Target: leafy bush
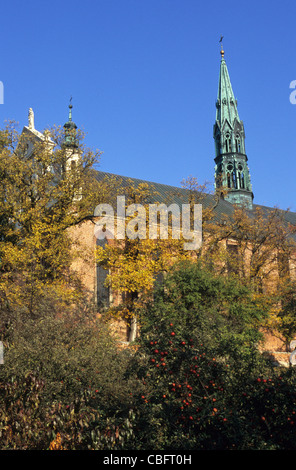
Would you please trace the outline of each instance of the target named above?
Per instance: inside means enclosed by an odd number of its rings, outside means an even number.
[[[122,449],[125,443],[133,434],[133,425],[134,415],[131,409],[126,415],[120,410],[112,414],[105,411],[104,406],[91,391],[82,391],[67,405],[60,402],[45,403],[42,396],[45,384],[31,373],[22,379],[11,378],[8,382],[0,384],[1,396],[0,427],[1,446],[2,450],[84,450]]]
[[[169,273],[164,283],[157,291],[154,299],[141,313],[141,330],[135,354],[131,349],[121,350],[103,320],[97,318],[92,308],[76,306],[70,314],[58,316],[50,314],[50,307],[34,319],[16,311],[4,336],[6,342],[5,363],[0,369],[0,449],[105,450],[206,450],[217,449],[258,450],[262,449],[295,450],[296,412],[296,374],[294,369],[275,368],[257,351],[261,338],[258,327],[261,319],[266,313],[249,290],[233,280],[219,278],[190,262],[178,266]]]
[[[119,349],[116,340],[110,333],[108,327],[102,320],[97,318],[93,309],[79,306],[74,308],[71,315],[57,317],[47,311],[38,317],[27,317],[20,313],[15,317],[6,342],[5,363],[0,370],[0,406],[1,410],[0,427],[2,448],[30,449],[35,448],[47,449],[59,432],[63,448],[113,448],[123,445],[124,438],[130,436],[131,432],[133,393],[138,385],[131,377],[128,381],[125,376],[129,361],[129,352]]]
[[[139,398],[139,425],[142,434],[136,444],[141,448],[168,449],[237,449],[296,448],[291,434],[294,429],[293,413],[296,409],[295,374],[285,370],[280,380],[278,370],[273,370],[272,366],[258,351],[257,345],[262,340],[257,326],[265,313],[256,302],[251,291],[232,280],[219,278],[191,263],[185,263],[173,270],[155,296],[154,302],[148,305],[143,317],[136,367],[138,375],[142,380],[145,390]],[[285,429],[285,437],[280,433]]]

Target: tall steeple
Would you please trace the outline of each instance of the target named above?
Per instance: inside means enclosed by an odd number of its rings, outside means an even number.
[[[68,121],[64,124],[65,134],[65,139],[64,144],[66,147],[75,148],[77,147],[76,131],[77,127],[75,123],[72,120],[72,107],[73,109],[72,102],[72,98],[71,96],[69,107],[69,114]]]
[[[227,189],[227,193],[224,198],[234,204],[238,204],[252,210],[253,196],[249,170],[247,163],[248,159],[245,150],[245,135],[243,123],[240,119],[237,108],[237,101],[234,95],[227,67],[224,56],[224,52],[221,37],[221,55],[220,70],[217,101],[216,104],[216,120],[214,126],[213,136],[215,141],[215,183],[216,191],[222,191],[222,188]]]

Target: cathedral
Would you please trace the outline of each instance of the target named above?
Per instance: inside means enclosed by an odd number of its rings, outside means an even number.
[[[223,45],[219,54],[221,54],[215,122],[213,128],[213,142],[215,150],[215,156],[213,164],[215,173],[215,193],[221,196],[215,210],[218,217],[225,215],[231,216],[237,206],[244,206],[250,213],[260,206],[253,203],[254,196],[246,151],[244,125],[239,116],[237,101],[234,94],[224,55]],[[183,205],[188,199],[188,190],[186,189],[108,173],[96,170],[96,177],[98,181],[102,181],[107,177],[112,177],[114,181],[118,180],[123,187],[131,181],[136,187],[141,183],[147,183],[152,191],[156,192],[158,203]],[[78,268],[81,272],[85,283],[90,291],[94,293],[98,305],[110,305],[112,301],[112,294],[104,284],[106,277],[106,271],[93,263],[91,267],[82,263]],[[82,227],[78,227],[75,235],[93,252],[98,242],[95,238],[92,224],[86,224]],[[67,135],[67,131],[75,131],[77,127],[72,118],[72,106],[70,103],[68,120],[64,125],[66,137],[66,145],[71,148],[75,148],[75,141],[72,134]],[[29,110],[29,125],[24,127],[23,132],[35,139],[44,139],[44,135],[35,129],[33,110]],[[287,222],[296,226],[296,213],[286,211],[284,215]],[[283,344],[275,344],[271,341],[271,347],[274,353],[284,354]],[[203,203],[210,206],[215,195],[207,194]],[[264,207],[265,212],[273,209]],[[287,362],[287,353],[283,361]]]

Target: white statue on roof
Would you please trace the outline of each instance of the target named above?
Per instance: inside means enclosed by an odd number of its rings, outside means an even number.
[[[28,118],[29,124],[29,128],[33,130],[34,128],[35,130],[34,123],[34,113],[32,108],[29,108]]]

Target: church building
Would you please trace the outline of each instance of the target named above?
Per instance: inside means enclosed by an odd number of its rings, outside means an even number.
[[[237,206],[243,206],[251,213],[261,205],[254,204],[254,197],[246,149],[244,125],[238,114],[238,105],[232,87],[225,58],[223,47],[221,47],[221,57],[215,120],[213,128],[213,135],[215,154],[213,165],[215,174],[215,193],[221,195],[219,202],[215,206],[215,211],[218,217],[225,215],[231,216]],[[167,204],[175,203],[180,206],[188,201],[188,190],[186,189],[124,176],[112,174],[96,170],[96,177],[98,181],[102,181],[107,177],[111,177],[122,185],[128,185],[131,180],[136,187],[141,183],[147,183],[152,190],[158,194],[157,201]],[[110,305],[112,301],[112,293],[104,284],[106,277],[106,271],[95,264],[91,266],[81,264],[80,268],[86,284],[90,291],[94,293],[98,305]],[[93,252],[97,243],[94,234],[93,224],[87,222],[83,227],[77,228],[76,236]],[[72,119],[72,105],[70,105],[68,121],[64,124],[65,132],[69,131],[65,144],[70,148],[75,148],[75,141],[71,132],[77,128]],[[31,134],[33,139],[41,139],[45,136],[35,129],[33,110],[29,111],[29,125],[24,127],[23,133]],[[296,226],[296,213],[286,212],[284,216],[287,222]],[[216,195],[206,194],[203,204],[211,206]],[[284,353],[283,344],[271,346],[275,352]],[[267,212],[273,208],[264,208]],[[287,362],[287,354],[284,361]]]

